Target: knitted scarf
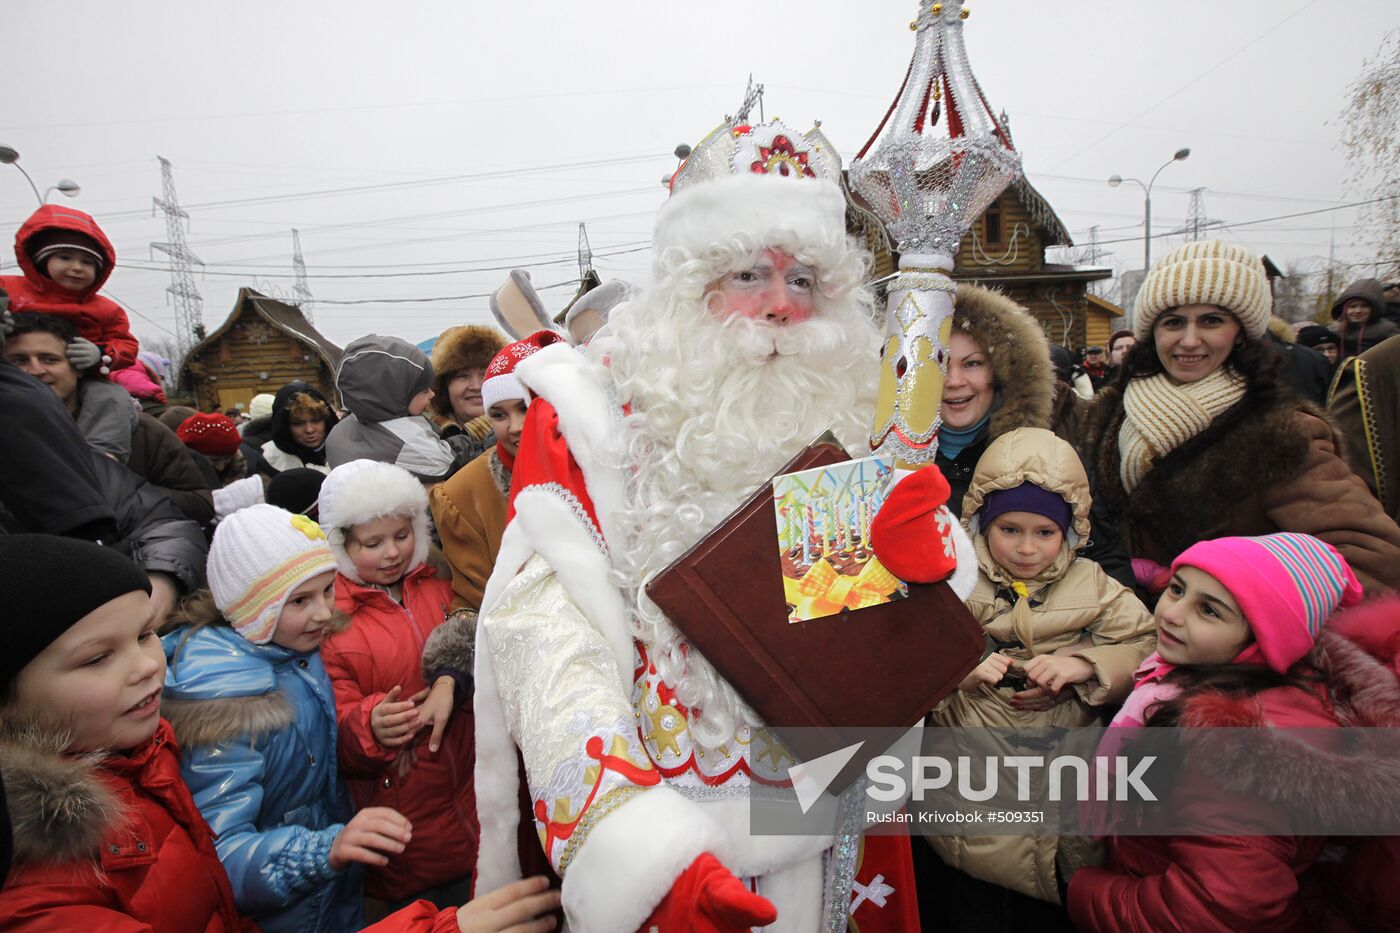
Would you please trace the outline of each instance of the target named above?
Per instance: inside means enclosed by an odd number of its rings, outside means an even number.
[[[1130,494],[1151,469],[1155,462],[1207,428],[1213,420],[1240,400],[1246,392],[1246,380],[1229,366],[1223,366],[1197,382],[1177,385],[1163,372],[1129,382],[1124,398],[1124,417],[1119,434],[1120,476],[1125,490]]]

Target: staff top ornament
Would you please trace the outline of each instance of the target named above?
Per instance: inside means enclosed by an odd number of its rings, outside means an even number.
[[[948,277],[959,242],[975,220],[1021,172],[1020,158],[969,68],[962,32],[967,13],[960,0],[924,0],[911,26],[916,32],[916,48],[901,89],[875,132],[850,167],[850,184],[885,224],[900,253],[899,272],[887,290],[889,310],[871,448],[890,453],[901,467],[914,468],[935,461],[943,379],[946,374],[955,286]]]
[[[1005,188],[1021,174],[1021,160],[971,71],[963,40],[963,24],[967,11],[960,0],[924,1],[912,25],[917,33],[914,55],[899,94],[849,170],[852,185],[887,226],[900,253],[948,257],[947,270],[964,233]]]

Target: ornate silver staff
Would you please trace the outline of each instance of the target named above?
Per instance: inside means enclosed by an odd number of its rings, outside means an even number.
[[[888,320],[871,448],[891,454],[901,467],[914,468],[933,462],[937,450],[942,386],[947,367],[955,285],[949,277],[961,238],[990,203],[1021,173],[1021,160],[969,68],[961,27],[969,12],[960,0],[923,0],[917,19],[909,24],[917,34],[914,56],[896,100],[849,170],[850,183],[887,227],[900,253],[899,270],[888,290]]]

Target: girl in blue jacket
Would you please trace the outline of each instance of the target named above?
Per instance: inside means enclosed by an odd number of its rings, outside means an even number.
[[[337,772],[335,700],[318,650],[323,628],[332,620],[336,562],[319,527],[309,519],[267,504],[237,511],[218,526],[207,561],[210,591],[189,601],[178,621],[184,624],[163,637],[168,662],[163,710],[175,729],[181,751],[181,771],[204,818],[216,835],[216,850],[230,878],[238,907],[267,933],[359,930],[361,925],[362,864],[381,865],[404,849],[412,834],[408,820],[391,808],[367,808],[352,816],[348,796]]]

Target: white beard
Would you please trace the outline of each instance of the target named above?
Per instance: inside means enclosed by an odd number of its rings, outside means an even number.
[[[711,530],[801,449],[831,428],[853,456],[866,455],[878,374],[879,335],[872,320],[868,293],[850,289],[834,297],[818,294],[814,318],[801,324],[781,326],[734,316],[724,320],[706,308],[705,296],[679,297],[676,289],[655,289],[613,310],[608,326],[589,348],[589,357],[608,367],[622,403],[632,406],[619,437],[625,449],[616,451],[618,467],[632,473],[632,506],[617,517],[625,541],[613,544],[619,584],[629,595],[633,633],[645,646],[662,679],[676,691],[679,702],[689,708],[691,734],[704,746],[715,747],[730,740],[739,726],[762,723],[704,657],[686,645],[680,633],[645,594],[644,585]]]

